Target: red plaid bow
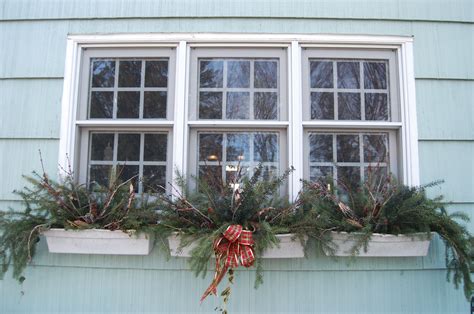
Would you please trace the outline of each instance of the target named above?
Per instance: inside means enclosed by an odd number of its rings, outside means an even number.
[[[245,230],[244,231],[241,225],[230,225],[223,234],[223,235],[216,239],[213,246],[216,258],[216,267],[214,279],[201,298],[201,302],[211,293],[215,295],[217,294],[217,287],[229,268],[235,268],[239,266],[239,264],[245,267],[249,267],[252,266],[255,260],[253,248],[254,243],[251,231]]]

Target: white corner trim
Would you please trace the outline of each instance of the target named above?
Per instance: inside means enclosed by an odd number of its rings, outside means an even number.
[[[60,129],[59,152],[58,160],[59,172],[59,176],[64,175],[63,169],[69,169],[70,166],[74,165],[74,157],[75,130],[76,128],[75,123],[76,95],[78,87],[78,78],[80,63],[80,48],[77,42],[68,38],[66,48],[65,73],[64,72],[63,92],[61,104],[61,116]]]
[[[417,121],[416,104],[415,81],[414,69],[413,46],[413,42],[405,42],[400,49],[401,68],[400,75],[400,86],[402,110],[402,120],[403,126],[402,130],[403,154],[404,154],[403,159],[404,183],[411,186],[416,186],[420,185],[419,163],[418,144],[418,134]]]

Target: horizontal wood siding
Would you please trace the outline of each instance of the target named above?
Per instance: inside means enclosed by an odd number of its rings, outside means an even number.
[[[41,169],[38,150],[42,152],[46,170],[51,173],[56,172],[66,38],[68,34],[158,32],[327,33],[398,35],[414,36],[414,44],[421,181],[425,183],[444,178],[445,183],[431,190],[431,196],[445,194],[448,212],[462,210],[474,218],[474,10],[472,0],[432,0],[356,1],[252,0],[228,1],[217,0],[115,1],[64,1],[0,0],[0,186],[0,207],[21,210],[21,204],[12,191],[26,185],[20,176]],[[379,258],[329,259],[311,248],[307,259],[274,260],[265,262],[265,283],[257,290],[253,289],[254,270],[238,271],[232,293],[230,308],[232,313],[468,313],[469,305],[464,299],[462,293],[445,280],[444,247],[439,238],[434,237],[428,257],[418,258]],[[166,258],[164,253],[155,248],[151,255],[146,257],[49,254],[42,240],[33,265],[28,268],[23,286],[14,282],[9,273],[0,283],[0,313],[132,313],[141,312],[174,313],[213,313],[218,301],[212,297],[200,306],[198,300],[211,278],[211,272],[204,280],[194,278],[184,259]],[[472,221],[466,225],[474,232],[474,225]]]

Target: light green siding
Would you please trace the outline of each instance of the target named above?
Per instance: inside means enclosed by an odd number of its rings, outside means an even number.
[[[319,33],[398,35],[414,36],[414,47],[421,181],[425,183],[444,178],[445,183],[431,191],[432,195],[443,194],[450,203],[448,211],[462,210],[474,217],[474,2],[470,0],[392,0],[319,0],[315,1],[265,0],[224,1],[220,0],[112,1],[92,1],[0,0],[0,188],[0,206],[21,209],[18,198],[10,192],[25,185],[20,176],[41,169],[38,150],[42,151],[47,172],[54,173],[57,165],[66,40],[67,34],[177,32]],[[257,290],[253,290],[254,271],[238,271],[230,306],[231,312],[256,313],[276,312],[291,313],[468,313],[469,307],[461,292],[445,281],[446,272],[442,242],[436,237],[426,258],[357,258],[350,264],[347,259],[336,260],[318,256],[312,248],[307,259],[266,261],[265,284]],[[125,257],[49,254],[42,242],[37,257],[27,270],[25,283],[20,286],[8,276],[0,282],[0,313],[129,312],[203,312],[212,313],[217,301],[211,297],[200,307],[198,299],[212,277],[197,279],[189,272],[184,259],[167,259],[156,248],[149,257]],[[474,221],[467,225],[474,231]]]

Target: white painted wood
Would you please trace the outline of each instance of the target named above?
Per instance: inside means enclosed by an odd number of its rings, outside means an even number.
[[[270,248],[263,252],[262,258],[304,258],[304,248],[299,239],[294,238],[294,234],[281,234],[276,236],[279,240],[278,246]],[[178,257],[191,257],[191,252],[196,246],[195,242],[191,244],[180,249],[180,244],[181,238],[179,235],[175,234],[168,237],[170,252],[171,256]],[[305,238],[305,243],[307,240]]]
[[[52,229],[42,232],[45,237],[48,247],[50,253],[87,254],[122,255],[148,255],[152,249],[154,242],[153,235],[131,233],[129,234],[119,230],[115,231],[100,229],[78,230]]]
[[[289,195],[291,200],[295,200],[302,187],[301,179],[304,175],[303,150],[303,127],[302,122],[303,118],[302,113],[302,98],[301,79],[302,81],[301,47],[297,41],[293,41],[291,45],[289,66],[290,64],[289,73],[290,77],[289,88],[289,121],[291,121],[289,131],[288,142],[289,166],[293,166],[294,170],[290,176],[289,189]]]
[[[124,44],[150,44],[154,42],[159,43],[166,43],[170,44],[181,41],[185,41],[189,43],[197,43],[201,42],[214,43],[238,43],[241,47],[246,45],[246,43],[261,43],[264,45],[270,43],[290,43],[295,40],[301,43],[343,44],[392,45],[400,45],[404,43],[413,41],[412,36],[396,36],[356,35],[332,34],[267,34],[263,33],[255,34],[247,33],[243,34],[227,33],[157,33],[153,34],[149,33],[138,33],[134,34],[106,34],[84,35],[70,35],[69,38],[80,44],[108,44],[109,46],[113,44],[119,45]]]
[[[396,257],[425,256],[427,255],[430,244],[431,237],[425,233],[414,233],[416,234],[402,235],[380,234],[373,234],[369,242],[366,250],[362,247],[357,255],[359,257]],[[334,255],[337,256],[351,256],[354,248],[358,243],[361,234],[356,233],[336,232],[331,232],[331,237],[333,241],[337,246]],[[326,255],[331,255],[328,251],[324,251]]]
[[[302,124],[304,127],[323,128],[330,128],[332,129],[337,128],[360,129],[399,129],[404,125],[400,122],[390,122],[368,121],[347,121],[339,120],[337,121],[313,120],[311,121],[303,121]]]

